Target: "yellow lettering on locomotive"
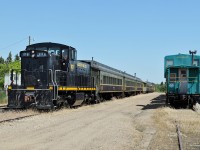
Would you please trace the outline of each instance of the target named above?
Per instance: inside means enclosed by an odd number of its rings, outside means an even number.
[[[87,68],[86,64],[81,63],[77,63],[77,66],[83,68]]]

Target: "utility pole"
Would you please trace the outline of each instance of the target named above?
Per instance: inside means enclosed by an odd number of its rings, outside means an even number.
[[[192,66],[194,62],[194,54],[198,53],[197,52],[196,50],[192,51],[190,49],[189,54],[193,55],[192,56]]]
[[[29,36],[29,46],[31,43],[31,36]]]

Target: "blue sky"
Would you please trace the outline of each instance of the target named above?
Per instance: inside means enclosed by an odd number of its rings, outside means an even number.
[[[76,48],[78,52],[78,59],[91,59],[93,56],[95,60],[134,75],[134,73],[144,81],[148,80],[157,83],[164,81],[163,72],[164,56],[179,53],[188,53],[189,50],[197,50],[200,55],[200,1],[196,0],[185,1],[181,0],[92,0],[20,0],[16,1],[12,0],[0,0],[0,56],[7,57],[10,50],[14,54],[18,54],[20,50],[24,50],[28,42],[28,35],[35,39],[31,43],[44,42],[56,42],[68,45]]]

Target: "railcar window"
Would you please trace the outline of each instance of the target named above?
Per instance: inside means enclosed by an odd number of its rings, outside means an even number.
[[[199,60],[194,60],[193,65],[198,66],[199,66]]]
[[[109,81],[109,77],[106,77],[106,83],[107,85]]]
[[[111,84],[111,80],[112,80],[110,76],[109,78],[109,84]]]
[[[176,74],[174,73],[170,73],[170,80],[171,82],[175,82],[176,80]]]
[[[126,81],[126,86],[134,86],[134,82],[130,81]]]
[[[113,77],[103,76],[103,84],[109,84],[118,85],[122,85],[122,81],[123,80],[119,79]]]
[[[103,76],[103,84],[106,84],[106,76]]]
[[[114,84],[117,85],[116,80],[116,78],[114,78]]]
[[[167,60],[166,63],[166,67],[171,66],[175,65],[174,64],[174,61],[172,60]]]

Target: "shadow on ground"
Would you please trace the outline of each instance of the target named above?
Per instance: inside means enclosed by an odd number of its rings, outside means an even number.
[[[165,102],[166,98],[165,94],[163,94],[151,100],[151,103],[146,105],[135,105],[141,107],[143,108],[140,110],[152,109],[156,109],[162,107],[166,106],[165,105]]]

